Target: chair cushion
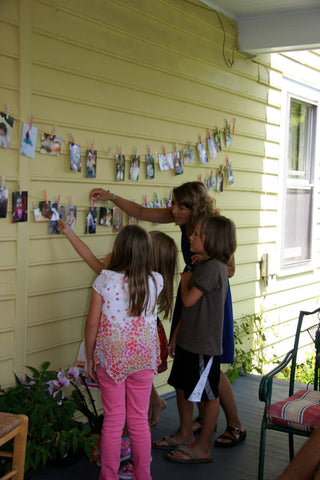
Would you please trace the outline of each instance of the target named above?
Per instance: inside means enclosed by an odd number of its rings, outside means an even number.
[[[320,422],[320,391],[308,390],[299,390],[293,395],[285,400],[276,402],[270,405],[267,409],[267,422],[274,424],[287,427],[294,428],[304,431],[311,432],[317,427]]]
[[[17,427],[19,426],[21,422],[19,417],[13,414],[2,412],[0,412],[0,438],[4,437],[6,435],[12,431]]]

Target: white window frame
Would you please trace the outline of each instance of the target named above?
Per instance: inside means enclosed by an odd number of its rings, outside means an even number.
[[[317,224],[316,219],[316,200],[318,189],[318,174],[320,135],[320,90],[302,84],[288,78],[284,78],[282,92],[281,131],[280,158],[279,185],[279,217],[280,221],[278,227],[278,265],[277,274],[279,277],[302,273],[308,271],[313,271],[316,267],[315,237]],[[313,188],[311,228],[311,244],[310,246],[311,258],[288,265],[283,264],[284,235],[285,207],[285,203],[287,187],[290,183],[288,182],[288,164],[287,160],[288,156],[290,107],[290,100],[292,97],[303,102],[313,105],[317,108],[316,112],[315,125],[314,159],[313,170]]]

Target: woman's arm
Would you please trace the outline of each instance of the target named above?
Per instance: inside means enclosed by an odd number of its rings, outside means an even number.
[[[96,340],[97,333],[100,321],[102,309],[102,297],[94,290],[93,290],[88,314],[85,327],[85,337],[86,353],[88,364],[88,372],[91,378],[97,381],[97,377],[94,368],[94,360],[93,356]]]
[[[181,296],[183,304],[186,307],[190,307],[194,305],[203,295],[202,291],[195,287],[190,288],[189,290],[189,284],[192,274],[192,272],[188,271],[181,275]]]
[[[228,278],[230,278],[234,275],[235,271],[235,258],[233,254],[229,261],[227,265],[228,274]]]
[[[118,207],[128,215],[140,220],[152,222],[157,223],[169,223],[173,222],[173,216],[172,218],[171,208],[150,208],[144,207],[134,202],[130,201],[103,189],[99,188],[100,189],[93,189],[90,193],[90,198],[96,201],[111,201]]]
[[[105,266],[104,263],[97,259],[86,244],[77,236],[71,228],[68,223],[61,219],[57,220],[57,226],[58,230],[66,236],[74,248],[77,252],[94,271],[99,274]]]

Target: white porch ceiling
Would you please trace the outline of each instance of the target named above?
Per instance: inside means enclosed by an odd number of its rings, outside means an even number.
[[[204,4],[236,20],[238,25],[238,39],[239,49],[250,54],[268,53],[272,52],[316,49],[320,48],[320,0],[199,0]]]

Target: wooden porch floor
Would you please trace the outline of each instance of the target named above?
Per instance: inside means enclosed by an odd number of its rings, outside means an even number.
[[[212,447],[212,453],[215,460],[210,464],[198,464],[188,465],[172,463],[163,458],[165,451],[152,448],[152,458],[151,471],[153,480],[253,480],[257,479],[261,416],[263,409],[263,405],[258,398],[258,392],[260,376],[248,375],[240,378],[232,385],[237,402],[240,417],[247,430],[247,439],[238,446],[232,449],[223,449]],[[65,467],[48,467],[38,469],[32,476],[32,480],[98,480],[99,468],[82,458],[76,465]],[[264,480],[274,480],[285,468],[289,460],[287,435],[281,433],[267,432],[267,442]],[[162,412],[159,424],[152,428],[152,440],[177,431],[179,425],[175,397],[167,398],[168,407]],[[224,431],[225,424],[225,417],[221,410],[218,422],[218,427],[213,440]],[[276,380],[274,386],[274,399],[279,398],[281,390],[286,389],[285,382]],[[295,452],[299,449],[307,439],[300,437],[295,439]]]

